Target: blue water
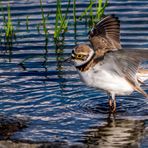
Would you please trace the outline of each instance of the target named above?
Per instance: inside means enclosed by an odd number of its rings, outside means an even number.
[[[39,2],[31,0],[24,0],[20,1],[14,0],[9,2],[11,3],[11,8],[13,24],[16,32],[16,40],[13,41],[13,46],[11,50],[6,50],[4,43],[0,47],[0,110],[1,114],[20,116],[28,119],[28,124],[26,128],[13,134],[9,139],[19,141],[48,142],[63,141],[69,144],[74,144],[76,143],[85,144],[89,146],[112,147],[125,147],[129,146],[142,147],[148,147],[147,128],[148,130],[148,100],[144,98],[141,94],[134,92],[131,96],[119,97],[117,99],[117,112],[115,117],[109,117],[107,98],[107,96],[104,92],[88,87],[80,81],[79,75],[71,64],[62,62],[65,58],[69,56],[73,47],[77,44],[85,42],[88,42],[87,35],[88,29],[84,21],[78,21],[76,35],[72,24],[72,9],[69,15],[70,19],[69,29],[61,46],[55,46],[53,39],[54,24],[55,20],[56,4],[54,0],[52,1],[48,0],[43,3],[45,12],[50,14],[47,23],[49,35],[49,41],[47,47],[45,44],[45,37],[41,26],[38,34],[37,25],[41,23],[41,12]],[[124,0],[110,0],[110,3],[105,12],[105,14],[114,14],[118,16],[121,22],[121,42],[123,47],[128,48],[148,49],[148,1],[144,0],[140,1],[136,0],[132,1]],[[77,2],[77,14],[80,15],[83,10],[88,5],[88,1]],[[27,32],[26,28],[26,17],[29,16],[29,27]],[[25,62],[23,67],[18,64],[26,58],[28,58]],[[4,12],[6,15],[6,2],[2,1],[4,8]],[[2,14],[0,14],[0,29],[3,25],[2,21]],[[144,89],[148,92],[148,86],[143,86]],[[67,1],[63,1],[63,6],[65,9],[65,5]],[[19,20],[21,24],[17,24]]]

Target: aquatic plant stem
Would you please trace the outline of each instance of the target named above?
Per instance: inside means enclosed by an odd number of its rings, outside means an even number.
[[[46,19],[44,15],[44,11],[42,3],[42,0],[40,0],[40,4],[42,16],[42,24],[45,36],[46,41],[48,38],[48,30],[46,26]]]
[[[74,24],[76,24],[76,0],[74,0],[73,3],[73,16]]]
[[[26,30],[29,31],[29,16],[27,16],[26,19]]]

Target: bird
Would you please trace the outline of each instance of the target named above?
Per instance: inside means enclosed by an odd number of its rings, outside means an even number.
[[[134,91],[136,91],[148,98],[148,94],[140,86],[145,83],[148,78],[148,69],[142,67],[142,63],[148,60],[148,50],[144,49],[128,49],[122,48],[120,41],[120,23],[119,18],[114,15],[108,15],[104,17],[98,22],[94,25],[88,34],[89,44],[83,43],[75,46],[72,50],[71,55],[68,59],[73,63],[79,74],[81,79],[87,86],[92,87],[96,89],[101,90],[106,92],[108,96],[108,100],[109,108],[111,113],[116,113],[116,96],[126,96],[130,95]]]

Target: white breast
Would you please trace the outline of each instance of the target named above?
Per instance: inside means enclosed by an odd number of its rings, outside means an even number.
[[[90,70],[83,72],[79,72],[80,76],[82,80],[83,81],[89,86],[94,87],[100,89],[102,89],[108,92],[120,95],[125,95],[129,94],[133,92],[133,88],[132,87],[124,78],[120,77],[115,73],[110,71],[111,70],[107,70],[101,66],[97,64],[95,67],[90,69]]]

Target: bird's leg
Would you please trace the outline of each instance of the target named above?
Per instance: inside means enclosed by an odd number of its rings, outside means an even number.
[[[108,102],[110,111],[112,111],[113,101],[111,96],[108,92]]]
[[[112,93],[111,95],[113,102],[112,113],[115,113],[116,111],[116,101],[115,94]]]
[[[108,103],[111,110],[113,103],[113,101],[110,97],[108,101]]]
[[[116,98],[115,97],[113,101],[113,105],[112,112],[115,113],[116,111]]]
[[[114,113],[116,112],[116,101],[115,94],[111,93],[113,94],[110,94],[109,103],[109,107],[111,112]]]

